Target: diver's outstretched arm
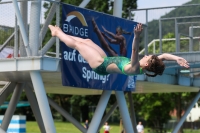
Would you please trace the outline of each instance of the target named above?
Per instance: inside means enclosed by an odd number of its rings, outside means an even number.
[[[189,68],[189,64],[184,58],[174,55],[166,53],[164,53],[158,56],[158,58],[162,60],[167,60],[176,61],[179,65],[184,67]]]
[[[138,66],[139,62],[138,57],[139,43],[139,38],[142,31],[143,30],[142,25],[143,24],[137,24],[136,28],[135,26],[134,29],[134,37],[132,45],[132,49],[131,60],[131,64],[133,67],[136,63]]]

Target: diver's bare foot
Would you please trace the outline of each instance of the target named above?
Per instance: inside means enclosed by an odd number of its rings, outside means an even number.
[[[59,30],[60,32],[61,30],[59,27],[50,25],[48,26],[51,31],[51,35],[53,36],[57,36]]]

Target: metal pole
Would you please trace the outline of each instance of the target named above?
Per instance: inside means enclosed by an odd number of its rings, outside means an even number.
[[[0,95],[0,105],[2,105],[8,96],[12,93],[13,93],[13,91],[16,85],[16,83],[12,82],[7,83],[1,90]]]
[[[22,83],[18,83],[16,86],[11,99],[7,109],[5,113],[4,117],[1,124],[1,128],[6,131],[7,131],[9,125],[12,118],[12,114],[13,115],[15,110],[21,94],[23,89],[23,85]]]
[[[0,132],[3,133],[7,133],[2,129],[0,127]]]
[[[31,13],[29,30],[29,39],[30,47],[32,52],[32,56],[36,56],[38,55],[39,43],[39,38],[40,22],[41,6],[41,0],[35,0],[31,2]]]
[[[193,25],[189,27],[189,34],[190,38],[189,43],[189,52],[193,51]]]
[[[110,97],[111,93],[111,91],[103,91],[103,94],[102,94],[96,109],[93,117],[88,130],[87,133],[96,133],[98,130],[100,123],[100,119],[101,121],[104,112],[106,108],[106,106]]]
[[[180,52],[180,41],[181,35],[182,34],[178,33],[178,37],[177,40],[178,38],[177,43],[177,52]]]
[[[56,6],[56,25],[60,26],[60,6],[58,3]],[[59,39],[60,38],[56,37],[56,58],[59,58],[60,53],[59,55],[60,51]]]
[[[144,43],[145,47],[144,45],[145,49],[145,55],[148,55],[148,10],[146,10],[146,21],[145,34],[145,45]]]
[[[75,119],[67,112],[56,103],[50,98],[48,96],[48,100],[51,106],[55,109],[69,121],[77,127],[81,132],[85,133],[88,131]]]
[[[178,30],[177,19],[175,19],[175,30],[176,44],[176,52],[180,52],[180,48],[178,44],[179,44],[178,39],[179,41],[179,35]]]
[[[19,41],[18,38],[19,40],[18,36],[19,38],[18,33],[19,33],[18,30],[17,18],[15,15],[15,34],[14,47],[14,57],[18,57],[19,52],[18,43],[19,45]]]
[[[101,122],[98,130],[100,130],[100,129],[110,117],[115,109],[118,107],[118,103],[116,101],[114,104],[106,114],[102,120]]]
[[[24,89],[29,102],[30,102],[30,105],[35,117],[41,132],[41,133],[45,133],[45,129],[41,114],[38,104],[37,100],[33,91],[32,88],[28,87],[30,88],[25,87]]]
[[[121,18],[122,16],[122,10],[123,0],[114,0],[114,6],[113,11],[113,15]]]
[[[26,51],[28,56],[31,56],[31,53],[30,48],[28,44],[29,44],[28,41],[27,33],[25,28],[23,24],[22,16],[21,16],[18,5],[16,0],[12,0],[13,2],[14,7],[15,11],[19,24],[20,29],[22,36]]]
[[[84,8],[86,5],[87,7],[87,4],[91,1],[89,0],[83,0],[81,4],[80,3],[79,7]]]
[[[20,8],[22,19],[24,26],[25,30],[28,36],[28,1],[22,1],[24,2],[20,2]],[[21,32],[20,30],[19,34],[20,32],[19,36],[20,34],[19,38],[19,42],[20,48],[19,46],[20,52],[20,57],[26,57],[27,55],[23,39]]]
[[[200,96],[200,91],[199,91],[195,98],[193,100],[190,104],[182,117],[175,127],[172,133],[177,133],[180,128],[188,115],[193,107],[194,107],[195,103],[199,100]]]
[[[39,44],[40,42],[39,47],[43,46],[42,45],[42,42],[48,29],[48,26],[52,20],[56,11],[57,2],[56,4],[56,2],[54,3],[53,3],[50,9],[46,19],[45,18],[45,22],[39,34],[40,39],[39,37]],[[61,1],[59,0],[56,1],[59,2]]]
[[[125,129],[126,132],[129,133],[135,133],[132,126],[129,114],[128,109],[125,98],[124,93],[121,91],[116,91],[115,94],[116,92],[116,96],[120,112],[120,114],[121,114]]]
[[[8,42],[14,37],[15,33],[16,32],[12,33],[9,37],[2,45],[0,49],[0,53],[9,43]]]
[[[31,71],[30,74],[34,88],[36,96],[38,103],[41,113],[45,128],[47,133],[56,133],[56,132],[52,116],[49,105],[46,94],[43,82],[41,75],[39,71]]]
[[[56,38],[54,37],[52,37],[46,44],[39,52],[39,56],[40,54],[41,56],[45,55],[47,51],[52,47],[50,46],[54,46],[52,45],[56,42]]]
[[[137,126],[136,119],[135,111],[134,106],[132,95],[132,93],[130,92],[128,92],[128,97],[130,105],[130,111],[132,124],[134,132],[137,133],[136,126]]]
[[[162,22],[160,18],[159,20],[159,39],[160,39],[159,43],[160,53],[162,53]]]

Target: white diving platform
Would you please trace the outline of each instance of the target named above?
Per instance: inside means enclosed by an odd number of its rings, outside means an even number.
[[[39,71],[41,74],[46,92],[46,93],[61,94],[85,95],[100,95],[102,94],[102,90],[98,90],[93,88],[87,89],[89,88],[80,88],[68,86],[63,86],[62,83],[61,71],[60,64],[60,60],[59,58],[47,57],[42,57],[36,56],[38,57],[22,57],[7,59],[0,59],[0,81],[16,82],[20,83],[29,82],[31,83],[30,71]],[[137,77],[136,85],[136,89],[131,93],[156,93],[177,92],[198,92],[200,84],[198,84],[195,86],[179,85],[175,85],[173,81],[169,82],[169,80],[173,79],[175,77],[171,74],[171,78],[169,78],[169,74],[166,73],[162,76],[158,76],[154,78],[145,78],[145,74]],[[190,79],[186,80],[190,82]],[[195,82],[195,77],[194,80]]]

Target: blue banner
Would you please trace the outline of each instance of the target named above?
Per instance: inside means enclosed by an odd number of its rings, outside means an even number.
[[[133,30],[137,23],[135,22],[116,17],[109,15],[77,7],[65,4],[62,4],[62,24],[61,29],[62,27],[63,32],[69,35],[75,36],[83,38],[89,38],[102,48],[108,56],[125,56],[130,58],[132,50]],[[82,88],[86,88],[106,90],[127,91],[134,91],[135,87],[136,76],[130,76],[119,74],[99,75],[92,70],[88,64],[77,51],[68,47],[61,41],[62,63],[61,67],[62,73],[62,82],[64,86],[69,86]]]

